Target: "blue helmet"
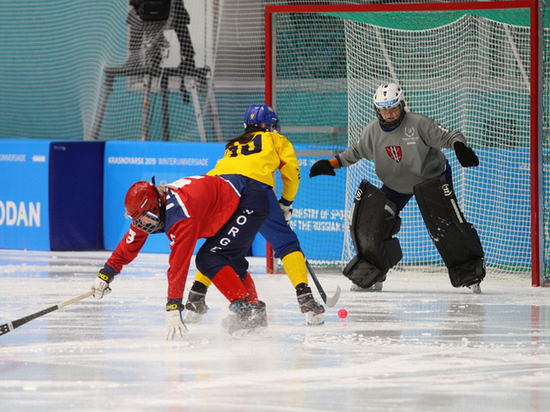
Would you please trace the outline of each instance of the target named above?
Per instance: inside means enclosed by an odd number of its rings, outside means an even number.
[[[245,113],[244,122],[244,127],[246,131],[251,127],[255,127],[263,129],[269,131],[277,130],[279,125],[278,122],[278,117],[274,110],[269,106],[265,104],[260,105],[253,105],[249,106]]]

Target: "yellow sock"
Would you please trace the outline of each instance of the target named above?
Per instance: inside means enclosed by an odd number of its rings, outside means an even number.
[[[298,251],[289,254],[282,258],[282,261],[284,268],[294,287],[301,283],[308,284],[307,269],[304,256],[302,252]]]
[[[195,281],[197,281],[203,284],[207,287],[209,287],[212,283],[212,281],[207,277],[197,270],[197,275],[196,273]]]

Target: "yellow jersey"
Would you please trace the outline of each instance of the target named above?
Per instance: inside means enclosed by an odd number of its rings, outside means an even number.
[[[299,166],[293,146],[287,138],[275,132],[264,132],[260,131],[255,134],[250,142],[243,144],[236,143],[225,151],[224,157],[219,160],[214,168],[207,175],[234,174],[240,174],[274,187],[274,173],[279,169],[283,183],[282,198],[290,202],[294,200],[298,189],[300,177]]]

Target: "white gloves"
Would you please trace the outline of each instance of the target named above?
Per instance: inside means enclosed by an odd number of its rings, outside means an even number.
[[[188,332],[188,330],[184,323],[182,319],[181,311],[179,309],[179,305],[174,309],[169,309],[169,307],[174,305],[167,305],[166,320],[166,340],[173,340],[178,337],[183,337],[183,334]]]
[[[99,300],[105,295],[111,293],[111,289],[109,285],[115,277],[110,275],[103,270],[105,269],[101,269],[98,274],[93,283],[91,289],[94,290],[94,297]]]
[[[287,206],[285,205],[280,201],[279,200],[279,204],[284,216],[287,223],[287,225],[290,221],[292,216],[292,205]]]

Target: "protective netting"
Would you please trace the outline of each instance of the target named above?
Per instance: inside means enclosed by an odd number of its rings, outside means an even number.
[[[379,84],[392,81],[399,83],[405,90],[408,109],[432,117],[448,128],[462,131],[480,158],[480,167],[463,169],[452,151],[444,149],[453,171],[453,180],[460,206],[467,219],[476,225],[484,248],[489,275],[503,279],[531,276],[530,143],[530,34],[528,9],[486,10],[469,12],[347,13],[310,14],[304,13],[276,14],[275,92],[278,111],[300,107],[300,125],[314,127],[319,123],[348,129],[348,141],[337,140],[344,147],[358,139],[363,128],[375,116],[371,97]],[[413,198],[401,214],[403,224],[398,236],[405,256],[396,269],[416,269],[426,272],[441,272],[445,267],[428,234]],[[340,264],[345,265],[355,254],[349,233],[349,221],[354,195],[361,180],[366,179],[380,187],[372,163],[364,160],[347,169],[344,220],[342,227],[343,249]],[[310,256],[318,254],[313,248],[331,250],[332,246],[319,241],[306,242]],[[334,193],[328,185],[333,177],[319,177],[319,186]],[[312,134],[309,141],[327,144]],[[328,153],[320,153],[314,160],[328,157]],[[313,190],[305,196],[317,197],[318,193]],[[344,124],[341,117],[345,112],[348,116]],[[307,238],[308,234],[299,232],[300,238]]]
[[[484,246],[488,271],[502,275],[509,272],[530,274],[530,202],[529,149],[530,133],[529,28],[503,24],[485,18],[466,14],[453,22],[426,30],[412,30],[422,25],[422,20],[437,21],[438,13],[419,13],[409,24],[410,30],[388,29],[353,21],[346,22],[348,64],[350,123],[359,126],[350,128],[349,143],[359,140],[360,126],[373,117],[372,94],[379,84],[394,80],[404,88],[409,110],[425,114],[453,130],[461,130],[480,158],[480,167],[463,170],[452,151],[444,151],[451,164],[455,189],[462,210],[468,220],[475,224]],[[403,225],[399,236],[404,255],[399,267],[426,265],[429,270],[437,270],[442,263],[413,200],[402,212]],[[352,210],[354,192],[363,178],[377,182],[371,162],[364,161],[348,169],[346,211]],[[350,237],[346,235],[343,258],[346,262],[355,255]]]
[[[299,158],[302,177],[298,194],[293,204],[294,210],[291,226],[297,234],[306,255],[314,266],[339,266],[342,258],[342,247],[344,239],[345,174],[312,179],[308,177],[310,167],[318,159],[332,157],[347,147],[348,117],[348,92],[346,72],[346,36],[343,19],[307,13],[286,14],[277,14],[274,39],[274,105],[283,122],[281,132],[292,140]],[[282,188],[282,182],[278,181],[278,188]]]
[[[0,90],[5,104],[1,119],[3,136],[64,139],[135,140],[177,140],[208,141],[220,138],[218,113],[213,92],[210,69],[202,62],[195,62],[196,51],[189,32],[190,17],[182,1],[160,2],[154,7],[135,9],[126,1],[95,2],[58,0],[46,2],[24,0],[15,2],[3,2],[1,17],[2,43],[0,47]]]

